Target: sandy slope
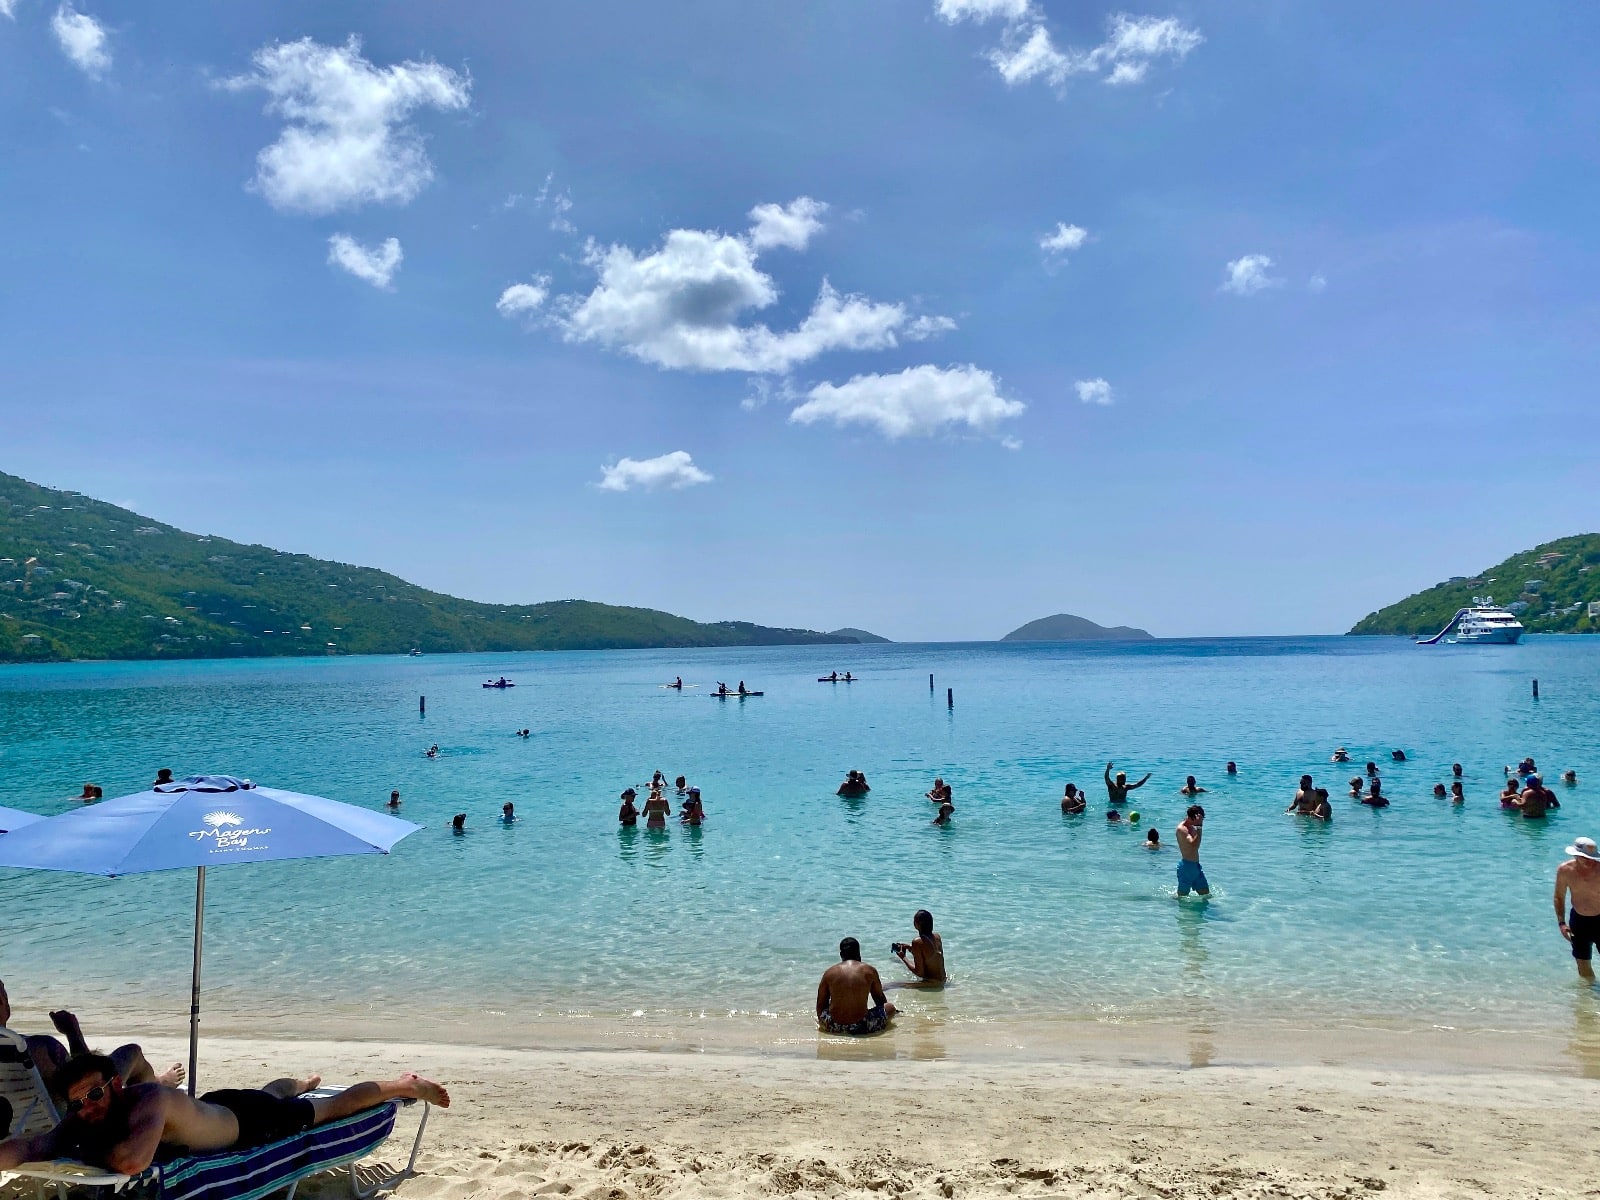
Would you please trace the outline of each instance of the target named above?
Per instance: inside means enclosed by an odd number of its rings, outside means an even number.
[[[203,1064],[205,1086],[249,1085],[286,1072],[321,1070],[333,1079],[369,1078],[412,1066],[447,1083],[456,1103],[433,1117],[417,1175],[399,1186],[400,1197],[580,1197],[889,1196],[1326,1197],[1600,1196],[1594,1129],[1600,1085],[1587,1079],[1493,1071],[1448,1074],[1346,1067],[1147,1067],[1088,1062],[853,1061],[636,1051],[548,1051],[409,1044],[208,1039]],[[301,1195],[343,1195],[335,1181],[323,1177]],[[152,1042],[153,1056],[178,1057],[178,1042]],[[404,1161],[399,1142],[390,1142],[384,1161]]]

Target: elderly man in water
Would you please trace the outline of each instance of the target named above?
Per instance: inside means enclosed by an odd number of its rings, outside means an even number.
[[[877,969],[861,961],[859,941],[853,937],[845,937],[839,944],[840,961],[827,969],[820,980],[816,1000],[816,1013],[819,1026],[827,1032],[851,1036],[864,1036],[885,1031],[898,1010],[888,1002]]]
[[[179,1090],[159,1083],[125,1084],[110,1057],[91,1054],[74,1056],[57,1073],[64,1119],[46,1133],[0,1141],[0,1171],[28,1162],[67,1157],[124,1174],[137,1175],[151,1165],[158,1153],[186,1154],[259,1147],[397,1099],[416,1099],[447,1108],[451,1098],[442,1086],[411,1072],[389,1081],[360,1083],[330,1095],[307,1096],[320,1082],[320,1077],[275,1080],[258,1090],[218,1090],[196,1099]]]

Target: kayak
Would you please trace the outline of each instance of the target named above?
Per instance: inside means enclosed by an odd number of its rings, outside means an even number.
[[[853,683],[860,677],[845,678],[841,677],[837,678],[823,677],[818,677],[817,682],[836,683]]]
[[[724,699],[733,698],[759,697],[764,695],[764,691],[747,691],[742,693],[734,691],[730,691],[725,693],[713,692],[707,694],[714,698]]]
[[[514,682],[507,681],[503,683],[497,682],[484,682],[481,686],[486,689],[502,689],[516,686]]]

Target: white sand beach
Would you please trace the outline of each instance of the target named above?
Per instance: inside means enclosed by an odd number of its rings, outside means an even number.
[[[416,1176],[399,1184],[396,1195],[459,1200],[561,1196],[618,1200],[635,1197],[865,1196],[1240,1197],[1555,1197],[1595,1195],[1594,1117],[1600,1084],[1583,1076],[1471,1068],[1142,1064],[1063,1052],[1005,1060],[893,1057],[892,1043],[819,1040],[807,1057],[726,1052],[530,1049],[404,1042],[207,1037],[202,1050],[203,1087],[248,1086],[287,1072],[320,1071],[331,1081],[381,1077],[413,1067],[448,1084],[454,1105],[433,1115]],[[379,1162],[399,1165],[416,1118],[409,1112]],[[145,1043],[155,1061],[182,1057],[182,1041],[155,1037]],[[342,1196],[343,1180],[326,1176],[308,1182],[302,1196]]]

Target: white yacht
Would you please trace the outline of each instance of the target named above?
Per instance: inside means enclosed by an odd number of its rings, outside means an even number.
[[[1472,607],[1458,610],[1444,629],[1432,637],[1420,643],[1431,645],[1445,639],[1458,644],[1516,644],[1526,630],[1512,612],[1493,603],[1491,598],[1475,598]]]
[[[1472,608],[1463,610],[1458,614],[1453,641],[1457,643],[1490,644],[1516,644],[1526,630],[1511,611],[1488,602],[1476,602]]]

